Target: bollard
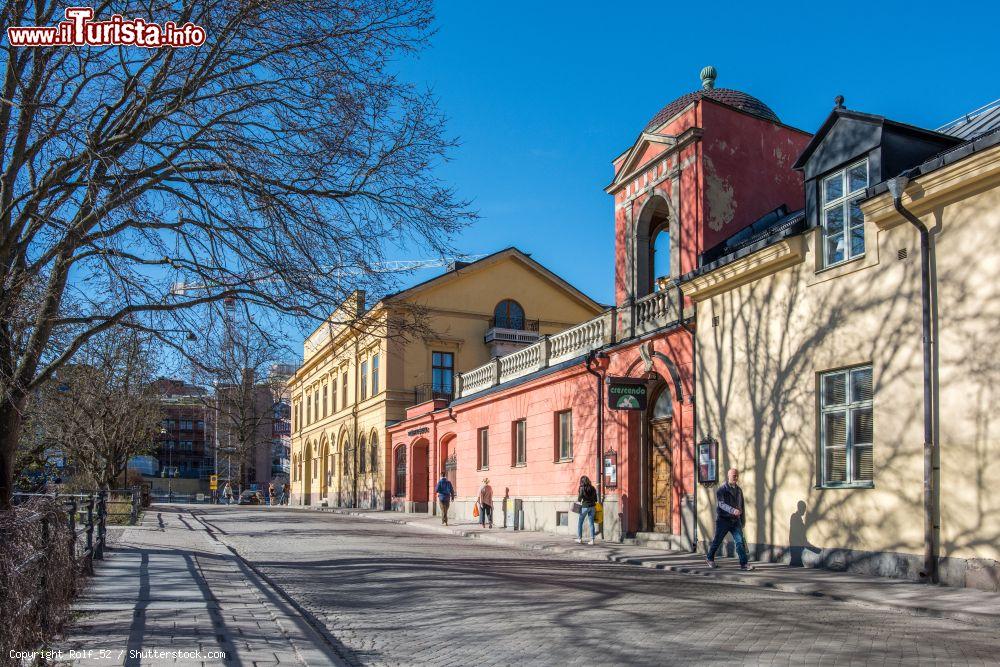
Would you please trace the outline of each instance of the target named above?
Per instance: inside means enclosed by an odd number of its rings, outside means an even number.
[[[137,523],[139,510],[140,494],[138,490],[134,489],[132,492],[132,496],[130,520],[130,525],[134,525]]]

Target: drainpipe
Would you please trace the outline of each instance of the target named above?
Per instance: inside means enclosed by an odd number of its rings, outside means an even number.
[[[932,345],[930,281],[930,233],[918,217],[902,205],[901,197],[909,181],[909,174],[905,172],[888,181],[888,188],[892,196],[894,209],[917,229],[920,236],[923,364],[924,422],[924,473],[923,488],[924,510],[924,566],[920,575],[931,583],[938,583],[935,513],[934,464],[935,445],[933,428]]]
[[[599,494],[599,499],[603,504],[604,498],[603,458],[603,438],[604,434],[603,423],[603,373],[599,370],[595,370],[594,366],[600,370],[608,358],[606,354],[593,351],[588,355],[586,363],[586,371],[596,377],[597,412],[597,430],[596,447],[597,451],[596,474],[595,478]]]
[[[691,336],[692,352],[691,387],[689,392],[693,409],[692,445],[697,445],[697,430],[698,426],[696,386],[697,368],[697,339],[695,330],[684,320],[683,307],[683,294],[680,281],[677,281],[677,295],[680,313],[680,320],[681,326]],[[698,524],[697,501],[698,496],[697,489],[698,485],[697,478],[697,461],[692,459],[692,479],[693,483],[692,496],[694,500],[692,510],[693,514],[692,529],[692,543],[691,548],[692,552],[698,552]]]

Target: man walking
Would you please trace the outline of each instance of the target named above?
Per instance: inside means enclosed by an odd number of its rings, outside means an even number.
[[[454,488],[451,482],[447,478],[443,472],[436,487],[436,492],[438,496],[439,505],[442,512],[442,525],[448,525],[448,510],[455,495]]]
[[[727,482],[716,491],[717,502],[716,533],[707,554],[707,563],[710,568],[716,568],[715,555],[723,540],[728,533],[732,534],[740,564],[740,569],[746,571],[755,569],[749,564],[743,531],[743,526],[745,522],[745,510],[742,490],[738,484],[739,474],[738,469],[730,468],[727,474]]]

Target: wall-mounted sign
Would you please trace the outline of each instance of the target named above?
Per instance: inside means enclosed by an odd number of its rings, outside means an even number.
[[[605,488],[617,488],[617,452],[613,449],[605,452],[603,457],[604,461],[604,471],[603,475]]]
[[[407,433],[408,436],[414,436],[424,434],[430,431],[429,427],[423,427],[410,430]]]
[[[645,410],[647,405],[647,388],[645,380],[637,378],[615,377],[608,377],[608,408],[619,410]]]
[[[703,484],[714,484],[718,482],[718,442],[713,439],[706,439],[698,444],[698,454],[697,452],[699,482]]]

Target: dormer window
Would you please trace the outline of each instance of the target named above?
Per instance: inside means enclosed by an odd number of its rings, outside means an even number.
[[[860,201],[868,184],[869,178],[867,160],[863,160],[822,179],[821,183],[823,208],[823,266],[828,267],[863,256],[865,251],[864,222]]]

